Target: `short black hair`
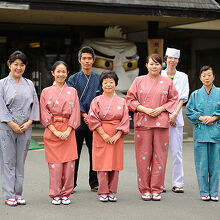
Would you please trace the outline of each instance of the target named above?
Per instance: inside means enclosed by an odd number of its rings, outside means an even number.
[[[210,66],[207,65],[203,66],[200,70],[200,75],[199,76],[201,77],[202,72],[209,70],[212,70],[213,76],[215,76],[213,68]]]
[[[61,64],[62,64],[66,67],[67,71],[68,72],[69,72],[68,65],[63,61],[56,61],[53,65],[51,69],[52,72],[54,72],[57,66]]]
[[[103,71],[100,76],[99,81],[100,81],[100,85],[102,86],[103,80],[108,78],[112,78],[115,82],[116,87],[118,85],[118,81],[119,79],[117,75],[114,71]]]
[[[92,55],[93,60],[95,60],[95,55],[94,51],[91,47],[87,46],[83,47],[82,47],[78,53],[78,59],[80,60],[83,52],[84,53],[88,53]]]
[[[17,51],[14,52],[10,55],[7,63],[10,64],[12,64],[16,59],[20,59],[23,63],[25,65],[27,65],[28,61],[27,63],[27,56],[22,52],[17,50]]]

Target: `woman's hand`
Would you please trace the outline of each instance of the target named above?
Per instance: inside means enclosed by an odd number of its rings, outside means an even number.
[[[21,125],[20,127],[22,131],[23,132],[24,132],[31,126],[33,121],[32,120],[28,120],[28,121]]]
[[[66,131],[62,132],[62,135],[60,137],[61,140],[67,140],[72,130],[72,127],[68,127]]]
[[[151,116],[151,115],[153,111],[153,109],[149,108],[145,108],[144,111],[144,113],[150,116]]]
[[[121,136],[122,135],[122,131],[118,131],[115,135],[110,138],[110,144],[115,144]]]
[[[214,121],[214,118],[210,116],[206,116],[204,120],[204,123],[207,125],[212,125]]]
[[[150,116],[150,115],[153,110],[154,109],[148,108],[144,107],[146,106],[138,105],[137,107],[137,111],[142,112]]]
[[[170,124],[171,126],[176,127],[176,120],[177,114],[169,114]]]
[[[67,131],[62,132],[61,136],[60,137],[61,140],[67,140],[67,139],[70,134],[70,132],[66,130]]]
[[[210,126],[211,125],[212,125],[214,121],[218,120],[219,117],[217,116],[200,116],[199,119],[201,121],[205,124]]]
[[[56,130],[56,129],[53,124],[49,124],[51,125],[48,125],[48,129],[57,137],[61,139],[62,132]]]
[[[19,125],[12,121],[6,123],[9,125],[9,126],[15,133],[22,134],[23,132]]]
[[[165,111],[165,108],[162,106],[159,107],[155,109],[149,108],[147,108],[141,105],[139,105],[138,104],[137,111],[142,112],[152,117],[156,117],[164,111]]]
[[[149,115],[149,116],[153,117],[157,117],[159,115],[164,111],[165,111],[165,108],[162,106],[161,106],[157,108],[152,110]]]
[[[52,133],[57,137],[61,139],[62,133],[64,133],[56,130],[52,131]]]
[[[110,143],[109,140],[110,142],[110,136],[106,133],[104,131],[101,125],[100,127],[96,128],[96,130],[101,137],[102,137],[105,142]]]
[[[101,133],[101,136],[106,143],[110,143],[110,139],[111,139],[109,135],[107,133],[103,133],[102,135]]]

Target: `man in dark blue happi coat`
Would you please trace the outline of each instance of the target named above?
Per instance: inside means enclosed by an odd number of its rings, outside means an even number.
[[[80,127],[76,131],[76,137],[78,153],[78,158],[76,161],[75,166],[74,185],[74,189],[77,185],[77,178],[79,162],[83,143],[84,139],[88,148],[90,164],[89,179],[89,184],[91,188],[91,191],[97,191],[98,187],[97,172],[92,170],[92,133],[88,127],[87,116],[92,100],[98,95],[102,94],[102,89],[99,82],[99,74],[92,72],[92,66],[95,60],[95,55],[93,49],[89,47],[83,47],[79,52],[78,56],[81,66],[82,70],[76,73],[69,77],[68,81],[68,85],[75,88],[77,91],[80,104],[81,116],[81,123]]]

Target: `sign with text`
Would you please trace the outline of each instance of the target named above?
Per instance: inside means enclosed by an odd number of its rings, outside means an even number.
[[[159,54],[163,59],[163,49],[164,39],[148,39],[148,55],[155,53]]]

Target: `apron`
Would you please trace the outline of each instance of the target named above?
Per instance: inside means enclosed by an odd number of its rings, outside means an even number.
[[[123,134],[115,144],[110,144],[105,142],[98,132],[94,131],[93,134],[93,147],[92,151],[93,163],[93,170],[98,171],[110,171],[114,170],[118,171],[123,169],[123,163],[124,143],[124,138]],[[120,122],[120,120],[114,120],[110,121],[103,121],[101,122],[103,130],[111,137],[115,135],[117,132],[117,128]]]
[[[57,137],[51,132],[49,128],[45,128],[44,136],[45,156],[45,160],[49,163],[62,163],[67,162],[78,159],[77,147],[75,135],[75,131],[73,128],[67,140],[62,140]],[[53,116],[53,124],[56,129],[57,130],[63,132],[68,128],[68,118],[61,116]]]

